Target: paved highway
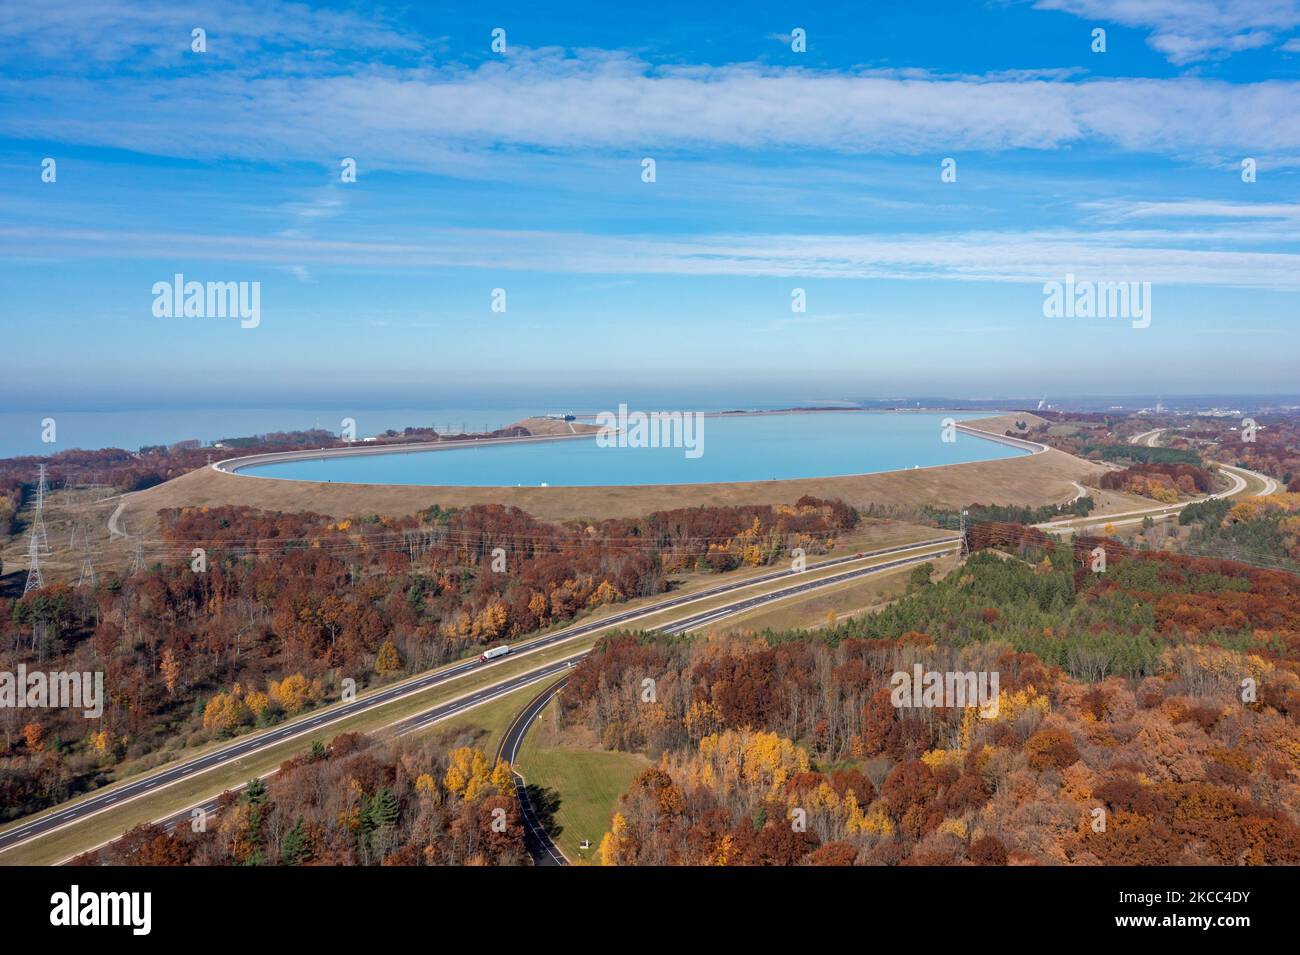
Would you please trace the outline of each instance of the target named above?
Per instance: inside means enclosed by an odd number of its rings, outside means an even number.
[[[545,866],[564,865],[569,862],[555,844],[541,822],[528,795],[525,780],[515,767],[519,750],[528,731],[549,702],[568,682],[567,675],[532,698],[510,723],[498,747],[496,758],[510,764],[516,783],[516,790],[525,822],[525,840],[535,864]],[[902,558],[888,563],[855,570],[829,578],[784,588],[779,591],[755,596],[715,610],[706,611],[657,629],[668,634],[679,634],[692,631],[759,606],[825,586],[883,571],[922,562],[935,555]],[[575,661],[585,655],[585,651],[571,659]],[[573,666],[571,661],[559,661],[567,666]]]
[[[214,769],[224,766],[273,746],[478,671],[482,665],[471,659],[333,706],[269,730],[244,737],[208,753],[163,768],[0,831],[0,853]],[[780,570],[674,597],[537,637],[517,645],[506,660],[537,652],[583,636],[594,634],[700,601],[799,576],[790,570]],[[921,553],[917,556],[867,566],[731,603],[737,612],[821,586],[828,586],[908,563],[920,562],[956,549],[959,538],[948,537],[915,544],[900,545],[822,561],[809,566],[805,574],[895,554]],[[426,724],[455,713],[432,718],[435,708],[422,715]],[[516,678],[483,689],[488,695]],[[534,681],[550,674],[535,670],[529,672]],[[721,618],[716,610],[709,611],[709,622]],[[478,699],[472,706],[500,694]]]
[[[920,563],[957,550],[960,544],[955,539],[939,542],[942,548],[853,569],[737,600],[725,606],[690,615],[656,629],[672,634],[688,632],[751,609],[824,587],[832,586],[889,570]],[[474,691],[398,722],[391,729],[399,735],[428,727],[532,684],[565,672],[590,651],[583,649],[571,655]],[[194,807],[188,807],[159,821],[168,828],[189,823]],[[211,815],[216,810],[215,795],[197,805]],[[914,545],[901,548],[888,548],[884,551],[917,550]],[[28,835],[24,842],[47,834],[43,831]],[[856,557],[836,560],[857,561]],[[776,576],[789,577],[789,571]],[[563,864],[553,860],[549,864]]]
[[[551,700],[569,682],[566,676],[543,690],[526,705],[509,725],[498,747],[496,761],[505,760],[511,767],[515,781],[517,798],[521,807],[525,829],[525,843],[535,865],[542,866],[567,865],[568,860],[555,844],[540,819],[527,791],[525,777],[515,768],[519,750],[528,731]]]
[[[317,712],[265,732],[249,735],[201,756],[186,760],[0,831],[0,853],[136,799],[340,721],[476,672],[481,665],[470,659]],[[670,633],[682,633],[708,625],[762,605],[871,574],[924,561],[956,549],[956,537],[878,549],[811,564],[806,573],[896,554],[911,556],[805,582],[736,601],[660,628]],[[537,637],[519,644],[507,659],[536,652],[576,638],[620,626],[672,609],[795,576],[791,570],[780,570],[672,598]],[[520,674],[429,710],[398,724],[399,733],[419,729],[559,672],[583,654]],[[1139,522],[1147,516],[1172,516],[1187,503],[1079,519],[1068,519],[1036,525],[1044,529],[1079,529],[1111,522],[1118,525]],[[1243,473],[1257,478],[1265,484],[1261,496],[1275,490],[1278,484],[1265,476],[1225,465],[1221,466],[1235,482],[1227,497],[1246,489]],[[1160,429],[1133,438],[1153,442]],[[189,817],[189,810],[168,818],[167,822]],[[951,546],[935,551],[943,543]]]
[[[1191,504],[1223,497],[1235,497],[1248,488],[1248,478],[1254,478],[1264,485],[1254,496],[1262,497],[1276,492],[1279,486],[1276,480],[1254,471],[1218,463],[1218,468],[1233,482],[1233,486],[1226,491],[1172,505],[1157,505],[1143,509],[1042,522],[1032,526],[1044,530],[1067,530],[1072,532],[1093,530],[1109,525],[1117,527],[1141,522],[1149,515],[1154,521],[1176,516],[1181,510]],[[1150,443],[1159,431],[1147,432],[1130,439],[1130,443],[1139,444],[1138,439],[1146,439],[1146,446],[1156,446]]]
[[[1169,429],[1161,428],[1141,433],[1130,438],[1130,443],[1134,445],[1139,445],[1149,447],[1157,447],[1156,440],[1161,433]]]

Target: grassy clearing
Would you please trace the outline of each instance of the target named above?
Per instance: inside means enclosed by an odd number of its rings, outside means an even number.
[[[544,680],[529,685],[498,699],[408,735],[413,739],[456,740],[459,745],[471,745],[483,751],[492,758],[509,723],[549,681]]]
[[[565,745],[566,737],[555,728],[557,703],[551,702],[525,738],[516,767],[530,786],[539,786],[554,797],[552,837],[564,854],[575,864],[594,861],[602,836],[609,829],[611,817],[619,797],[626,792],[635,776],[651,763],[644,755]],[[579,849],[582,840],[590,840],[591,849]]]
[[[812,593],[787,599],[765,607],[758,608],[728,620],[716,628],[716,632],[725,633],[760,631],[766,629],[814,629],[827,626],[832,613],[838,622],[872,611],[902,594],[916,564]],[[933,558],[937,578],[941,577],[957,565],[955,555]]]
[[[617,800],[627,789],[635,775],[651,762],[639,754],[601,751],[555,744],[555,703],[550,704],[526,737],[516,767],[530,784],[551,791],[558,801],[553,820],[561,831],[554,839],[566,855],[575,862],[593,859],[601,838],[607,829]],[[511,721],[547,682],[543,681],[412,735],[413,738],[455,739],[463,745],[473,745],[492,756]],[[591,840],[592,850],[578,848],[583,839]]]
[[[600,634],[589,634],[554,647],[513,658],[383,706],[372,711],[347,718],[178,783],[150,795],[121,804],[41,838],[0,853],[0,865],[34,865],[51,864],[112,839],[140,823],[164,817],[257,776],[272,772],[286,759],[307,749],[316,739],[326,743],[341,732],[371,732],[492,683],[589,648]],[[726,604],[733,596],[724,594],[684,607],[655,613],[631,624],[637,628],[652,629],[689,613],[700,612]],[[765,572],[771,568],[759,568],[747,574],[724,577],[710,576],[693,580],[688,591]],[[843,567],[819,570],[813,565],[801,581],[844,571]],[[61,812],[78,801],[74,800],[46,812]],[[83,799],[112,790],[110,786],[78,798]],[[604,612],[611,613],[629,605],[619,605]],[[186,759],[203,750],[184,752]],[[316,710],[313,717],[329,710]],[[872,562],[892,559],[887,556]],[[24,819],[10,825],[22,825]]]

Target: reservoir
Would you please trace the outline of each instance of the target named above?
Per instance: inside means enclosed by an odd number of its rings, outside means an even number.
[[[987,413],[901,413],[856,411],[705,416],[698,456],[680,447],[602,447],[594,435],[534,442],[478,445],[434,450],[308,457],[238,468],[241,474],[266,478],[374,484],[468,486],[578,486],[724,483],[854,475],[1023,456],[1027,450],[956,430],[954,441],[944,441],[944,419],[965,420],[986,417]]]

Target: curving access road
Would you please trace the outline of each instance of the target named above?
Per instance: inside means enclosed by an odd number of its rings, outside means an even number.
[[[525,843],[535,866],[556,866],[568,864],[568,859],[555,844],[539,817],[528,793],[525,778],[516,767],[519,750],[528,731],[544,709],[568,682],[567,676],[542,690],[528,702],[510,723],[497,749],[496,762],[505,761],[511,768],[525,828]]]
[[[73,801],[0,831],[0,853],[17,847],[215,769],[228,766],[264,750],[382,706],[406,698],[480,671],[484,665],[470,659],[329,707],[280,726],[240,738],[224,746]],[[770,602],[951,553],[959,547],[959,537],[945,537],[919,543],[894,546],[817,562],[799,574],[791,570],[775,571],[664,600],[536,637],[514,646],[512,653],[500,660],[510,660],[698,602],[770,585],[775,587],[693,616],[689,615],[661,628],[681,633]],[[399,731],[409,731],[444,719],[559,671],[553,663],[502,680],[452,701],[435,706],[399,724]],[[779,586],[785,580],[857,563],[865,566],[787,586]],[[904,556],[881,563],[865,563],[896,554]],[[585,650],[558,662],[564,665],[581,657]]]

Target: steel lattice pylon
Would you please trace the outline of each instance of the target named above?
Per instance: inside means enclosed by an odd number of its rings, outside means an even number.
[[[37,530],[33,527],[30,538],[28,555],[29,563],[29,571],[24,590],[25,595],[44,586],[39,563],[40,549]]]

